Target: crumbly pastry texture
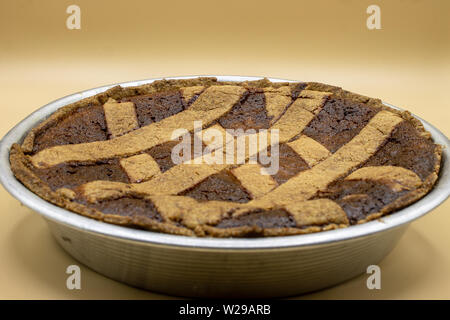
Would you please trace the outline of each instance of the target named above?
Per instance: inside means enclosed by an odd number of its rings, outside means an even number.
[[[379,100],[352,93],[337,87],[314,82],[273,83],[266,79],[246,82],[221,82],[214,78],[194,78],[181,80],[163,80],[135,87],[117,87],[61,108],[30,131],[21,143],[13,144],[10,153],[11,168],[19,181],[42,198],[54,204],[87,217],[119,225],[187,236],[240,237],[278,236],[311,233],[346,227],[379,218],[415,202],[431,190],[438,177],[441,158],[441,146],[435,144],[420,122],[409,114],[386,107]],[[203,134],[212,128],[224,133],[225,146],[234,145],[236,138],[225,135],[226,129],[254,129],[257,137],[259,129],[279,129],[279,170],[271,175],[262,175],[261,170],[267,169],[267,164],[257,161],[238,164],[217,164],[191,160],[180,164],[172,163],[171,150],[180,142],[172,140],[172,131],[185,128],[193,141],[197,139],[193,121],[202,120]],[[275,145],[270,145],[247,151],[247,155],[273,152]],[[215,142],[204,140],[201,145],[203,152],[212,146]],[[226,147],[214,149],[215,155],[225,156]]]

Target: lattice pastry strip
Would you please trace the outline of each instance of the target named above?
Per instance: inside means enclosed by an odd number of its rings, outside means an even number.
[[[258,164],[245,164],[243,165],[231,170],[231,173],[239,180],[242,185],[250,194],[252,198],[256,198],[260,197],[269,192],[273,189],[278,185],[276,181],[268,174],[261,174],[266,169]]]
[[[297,139],[291,142],[287,143],[289,147],[290,147],[305,160],[310,167],[312,167],[321,161],[331,156],[331,152],[318,142],[308,136],[302,135]]]
[[[106,122],[108,130],[112,138],[120,136],[136,129],[139,127],[138,119],[137,118],[134,103],[131,102],[117,103],[117,101],[113,99],[109,99],[103,106],[105,117]]]
[[[402,167],[392,166],[370,166],[361,168],[355,171],[345,178],[345,180],[365,180],[378,181],[387,184],[393,191],[398,192],[405,190],[410,190],[414,189],[418,187],[422,184],[422,180],[413,171],[406,169]]]
[[[276,88],[271,87],[267,88],[264,88],[264,92],[266,104],[266,110],[269,117],[273,117],[276,121],[282,113],[286,108],[291,101],[292,100],[291,95],[291,91],[289,87],[284,87]]]
[[[285,208],[295,219],[297,226],[302,227],[332,223],[339,224],[349,224],[347,216],[343,209],[334,201],[327,199],[316,199],[318,200],[313,200],[297,202],[293,202],[286,206]]]
[[[304,129],[311,121],[320,110],[325,100],[330,94],[328,93],[321,93],[319,94],[311,93],[306,96],[301,95],[295,100],[276,123],[272,127],[272,129],[278,129],[280,134],[279,139],[281,143],[289,140]],[[309,96],[319,96],[312,98]],[[303,129],[301,131],[297,128]]]
[[[142,154],[136,155],[131,157],[125,158],[120,159],[120,164],[126,173],[132,183],[138,183],[149,179],[161,172],[158,164],[147,152]]]
[[[201,93],[205,88],[204,86],[192,86],[190,87],[184,87],[180,88],[181,93],[185,102],[185,103],[189,103],[193,97]]]

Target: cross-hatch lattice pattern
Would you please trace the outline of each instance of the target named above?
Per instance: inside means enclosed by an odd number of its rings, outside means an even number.
[[[121,103],[111,100],[104,105],[105,116],[111,140],[51,147],[31,156],[31,161],[37,168],[45,168],[68,162],[93,162],[105,159],[120,158],[120,164],[129,177],[131,183],[104,181],[95,181],[84,184],[79,188],[88,202],[93,203],[105,200],[137,195],[146,197],[152,201],[165,220],[181,221],[189,228],[195,228],[202,224],[215,225],[231,211],[235,217],[257,209],[283,208],[293,216],[298,226],[323,225],[329,224],[348,225],[346,214],[338,204],[328,199],[310,200],[318,191],[325,190],[329,184],[341,178],[384,180],[395,190],[416,188],[421,182],[420,178],[410,170],[391,166],[362,168],[350,173],[373,155],[403,119],[398,115],[388,111],[379,111],[357,135],[333,154],[315,140],[300,133],[318,114],[331,93],[311,90],[302,90],[296,99],[292,101],[290,87],[264,88],[267,115],[273,118],[270,129],[279,129],[279,144],[286,143],[309,165],[310,169],[300,172],[280,186],[270,175],[260,175],[261,164],[207,164],[203,161],[196,163],[195,159],[175,166],[164,172],[160,171],[158,165],[151,156],[143,152],[154,146],[170,141],[172,132],[182,127],[192,132],[194,128],[194,121],[201,120],[205,128],[230,111],[234,104],[238,102],[246,90],[240,86],[225,85],[205,87],[199,86],[182,88],[183,99],[187,102],[198,96],[188,109],[155,123],[139,128],[133,104],[129,102]],[[225,169],[236,177],[253,198],[246,204],[219,201],[199,202],[191,198],[177,195]],[[214,124],[210,127],[222,132],[225,144],[219,145],[213,141],[208,147],[225,158],[228,147],[235,148],[237,138],[227,135],[225,129],[218,124]],[[259,144],[253,153],[258,153],[269,146]],[[252,150],[246,150],[246,160],[252,156]]]

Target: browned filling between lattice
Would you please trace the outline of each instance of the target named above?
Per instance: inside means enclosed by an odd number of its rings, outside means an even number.
[[[347,99],[338,99],[334,98],[328,100],[316,118],[312,120],[303,133],[320,143],[330,151],[334,152],[347,143],[359,132],[381,108],[367,106],[362,103],[358,103]]]
[[[155,220],[162,223],[163,219],[151,201],[146,200],[137,198],[125,197],[125,198],[103,201],[93,204],[93,207],[106,214],[110,214],[123,216],[136,217],[143,217]]]
[[[228,129],[241,129],[245,130],[250,129],[267,129],[270,125],[270,121],[273,117],[269,116],[265,108],[265,98],[263,90],[255,90],[253,89],[246,93],[241,100],[241,101],[235,104],[229,113],[219,119],[218,121],[223,128]]]
[[[183,102],[183,98],[180,92],[175,91],[173,92],[168,92],[145,95],[134,96],[132,97],[127,97],[121,100],[123,102],[133,102],[135,106],[138,120],[140,126],[144,126],[153,123],[158,122],[168,117],[183,111],[188,105]]]
[[[107,140],[107,130],[102,106],[89,104],[88,106],[79,109],[59,122],[55,125],[40,133],[35,138],[33,151],[34,153],[53,146],[60,145],[75,144],[103,140]]]
[[[233,228],[245,226],[255,226],[261,228],[295,228],[297,225],[294,219],[289,213],[282,209],[275,209],[273,210],[259,210],[240,216],[236,218],[230,218],[224,219],[215,227],[222,228]]]
[[[48,185],[52,190],[56,190],[60,188],[74,188],[85,183],[98,180],[106,180],[124,182],[128,184],[129,180],[126,174],[120,167],[118,160],[112,159],[114,160],[104,161],[97,163],[83,165],[82,163],[64,164],[57,165],[50,168],[41,169],[33,168],[34,173],[41,179],[48,184]]]
[[[343,209],[346,213],[351,224],[355,224],[359,221],[365,219],[369,214],[377,212],[390,203],[408,192],[405,190],[395,192],[388,186],[382,183],[378,183],[373,181],[349,181],[341,180],[329,186],[327,191],[318,194],[318,198],[328,198],[337,202]]]
[[[57,146],[68,146],[114,139],[103,109],[107,97],[101,97],[72,110],[35,133],[31,150],[22,155],[21,147],[12,148],[12,167],[17,177],[32,190],[48,200],[77,212],[111,222],[159,231],[190,235],[231,236],[267,236],[315,232],[367,221],[405,206],[423,196],[433,186],[440,163],[440,150],[415,120],[392,111],[394,121],[391,128],[386,125],[387,120],[374,119],[386,110],[379,101],[349,93],[338,88],[314,83],[286,84],[276,85],[263,81],[245,85],[231,106],[206,126],[218,126],[224,129],[268,129],[278,127],[291,131],[290,135],[281,135],[279,169],[275,174],[254,180],[251,174],[269,165],[259,162],[259,166],[238,169],[239,165],[224,166],[181,181],[179,186],[174,179],[172,189],[161,188],[157,180],[164,184],[164,175],[171,177],[172,172],[185,172],[171,158],[172,149],[180,141],[164,141],[130,154],[97,160],[67,161],[47,166],[37,167],[31,160],[42,151]],[[109,97],[113,103],[134,103],[127,112],[135,112],[135,120],[131,118],[131,126],[114,128],[119,137],[161,122],[188,111],[195,111],[210,84],[227,85],[208,80],[199,80],[179,86],[176,82],[157,84],[146,89],[136,89],[128,97],[126,92],[115,91]],[[369,143],[371,128],[377,126],[378,144],[367,148],[368,154],[349,156],[342,168],[336,160],[346,156],[344,149],[361,136],[362,143]],[[101,181],[119,183],[115,185],[105,185],[106,190],[120,188],[107,196],[86,197],[87,185]],[[189,205],[174,204],[173,208],[155,200],[160,195],[178,196]],[[289,113],[296,108],[304,113],[297,126],[288,122],[296,115]],[[322,171],[325,163],[336,166],[336,171]],[[243,214],[233,214],[242,209],[247,205],[250,210]],[[224,203],[237,204],[233,211]],[[324,209],[317,217],[311,218],[318,209]],[[331,177],[332,173],[342,171],[342,175]],[[361,152],[356,142],[352,149]],[[195,181],[190,185],[182,186],[189,180]],[[194,137],[191,131],[193,157]],[[302,117],[311,117],[302,123]],[[313,202],[322,199],[330,202]],[[104,218],[92,212],[100,212]]]

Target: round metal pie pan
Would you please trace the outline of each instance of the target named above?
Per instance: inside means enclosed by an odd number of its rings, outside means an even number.
[[[50,230],[57,242],[71,255],[81,263],[106,276],[141,288],[173,295],[195,297],[274,297],[294,295],[327,287],[344,281],[365,272],[368,266],[379,263],[393,248],[411,222],[432,210],[448,198],[450,192],[449,139],[432,125],[419,118],[432,135],[435,142],[444,146],[440,176],[435,186],[425,197],[413,204],[381,219],[346,228],[304,235],[262,238],[200,238],[166,234],[127,228],[90,219],[51,204],[37,196],[16,180],[10,168],[9,151],[13,143],[22,141],[28,131],[59,108],[71,103],[104,91],[113,85],[88,90],[61,98],[44,106],[33,113],[8,132],[0,143],[0,181],[7,190],[23,204],[42,215],[47,222]],[[218,80],[229,81],[258,80],[258,77],[216,76]],[[122,86],[135,86],[151,82],[157,79],[121,83]],[[170,78],[175,79],[196,77],[197,76]],[[278,79],[269,79],[273,81],[289,81]]]

